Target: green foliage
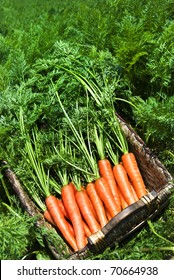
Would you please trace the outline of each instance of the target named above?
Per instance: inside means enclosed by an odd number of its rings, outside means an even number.
[[[39,58],[47,56],[48,53],[52,52],[52,47],[57,40],[64,40],[69,41],[73,44],[77,42],[83,52],[89,53],[93,46],[98,50],[104,51],[108,50],[117,58],[118,66],[124,70],[125,78],[129,79],[132,89],[138,93],[146,96],[151,88],[155,91],[167,86],[171,89],[167,91],[170,95],[172,91],[171,85],[172,81],[171,75],[173,60],[173,47],[172,32],[173,22],[172,13],[174,8],[172,0],[158,1],[112,1],[95,1],[90,0],[84,1],[80,0],[66,1],[49,1],[45,1],[40,5],[41,1],[14,1],[2,1],[0,29],[2,33],[1,44],[3,46],[2,55],[3,61],[7,61],[8,69],[13,68],[13,62],[21,54],[23,62],[29,67]],[[24,72],[21,68],[19,73]]]
[[[137,107],[133,108],[135,121],[140,130],[140,135],[143,130],[143,136],[146,143],[151,146],[154,151],[158,152],[160,157],[162,161],[169,166],[173,174],[173,161],[170,160],[169,151],[173,151],[174,147],[174,139],[173,135],[174,125],[174,115],[173,111],[174,101],[174,96],[168,97],[164,95],[161,99],[158,95],[158,97],[150,97],[145,101],[139,97],[135,97],[131,99]]]
[[[27,250],[31,250],[32,242],[34,241],[35,237],[33,223],[34,225],[34,220],[30,218],[25,214],[21,211],[21,207],[18,206],[20,205],[15,203],[11,206],[7,208],[5,204],[4,205],[1,200],[0,205],[0,233],[1,237],[0,244],[0,258],[5,260],[9,259],[13,260],[14,259],[20,259],[29,251]]]
[[[174,26],[174,22],[168,20],[164,26],[163,27],[163,31],[161,35],[156,39],[155,43],[155,47],[153,51],[153,54],[150,55],[147,64],[147,69],[148,71],[151,75],[151,79],[150,81],[153,87],[152,90],[158,92],[158,90],[161,92],[165,92],[166,94],[171,95],[173,94],[173,87],[172,83],[173,77],[174,53],[173,31]]]

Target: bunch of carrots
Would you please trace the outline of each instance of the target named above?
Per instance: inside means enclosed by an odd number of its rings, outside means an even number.
[[[89,167],[90,172],[85,172],[84,168],[79,169],[84,171],[86,182],[82,186],[80,180],[73,180],[67,174],[66,170],[58,171],[59,178],[61,182],[61,187],[59,191],[59,198],[50,191],[50,183],[56,185],[49,178],[48,174],[46,175],[42,164],[37,157],[27,134],[26,143],[27,160],[29,160],[37,178],[36,182],[41,190],[45,197],[45,203],[41,202],[35,191],[31,192],[34,199],[44,212],[45,219],[55,226],[74,252],[83,249],[87,244],[87,238],[101,229],[114,217],[124,209],[130,205],[136,202],[143,196],[147,194],[147,190],[142,177],[135,157],[133,153],[129,151],[127,142],[120,127],[119,123],[115,114],[111,114],[110,118],[112,132],[117,140],[116,145],[122,153],[121,156],[114,152],[109,137],[104,146],[103,135],[104,130],[99,122],[92,132],[93,138],[93,144],[95,144],[99,159],[97,161],[90,146],[89,130],[87,133],[87,141],[83,138],[82,133],[77,130],[67,113],[60,99],[60,96],[56,93],[59,104],[62,109],[76,141],[75,146],[84,155],[84,159]],[[87,89],[100,106],[104,105],[101,92],[97,92],[98,88],[88,82],[80,76],[73,74]],[[23,116],[21,109],[20,116],[20,122],[22,135],[26,134],[24,126]],[[67,146],[60,145],[61,150],[65,151]],[[59,156],[62,154],[54,147]]]
[[[45,202],[41,201],[41,196],[36,188],[30,186],[29,191],[33,199],[41,209],[43,211],[45,219],[55,227],[74,252],[84,248],[87,244],[89,236],[103,228],[114,216],[146,194],[147,192],[134,155],[130,152],[121,157],[122,162],[118,162],[118,156],[114,154],[109,139],[107,145],[108,154],[110,158],[105,156],[104,151],[102,153],[102,142],[95,129],[95,138],[100,158],[97,162],[87,149],[85,142],[79,136],[79,140],[88,162],[93,170],[90,174],[86,173],[86,184],[81,185],[81,181],[74,177],[71,181],[66,169],[58,170],[57,174],[61,182],[61,187],[45,173],[43,165],[37,157],[37,148],[33,148],[37,146],[37,141],[36,136],[37,132],[33,133],[33,142],[30,141],[29,135],[27,135],[26,142],[27,160],[29,160],[34,171],[35,175],[31,172],[35,182],[45,198]],[[58,195],[52,193],[50,189],[51,184]],[[61,146],[63,147],[63,141],[61,138]],[[67,149],[66,144],[64,149]]]

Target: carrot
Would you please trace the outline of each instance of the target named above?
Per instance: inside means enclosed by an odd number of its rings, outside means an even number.
[[[70,220],[69,216],[66,210],[62,201],[62,200],[57,198],[57,201],[60,208],[62,212],[62,213],[66,219]],[[51,216],[50,217],[50,212],[49,214],[48,210],[45,210],[44,215],[45,219],[53,225],[55,226],[55,224]],[[71,224],[68,222],[68,224],[69,228],[73,235],[74,237],[74,230]]]
[[[73,185],[71,184],[67,184],[62,187],[62,198],[64,205],[69,217],[74,229],[75,239],[76,237],[77,246],[79,250],[85,247],[86,243],[85,238],[85,233],[82,218],[78,205],[76,201]]]
[[[106,208],[107,208],[111,215],[111,217],[113,217],[120,212],[120,208],[116,203],[114,197],[111,192],[110,188],[106,180],[102,177],[98,178],[95,181],[96,190],[99,196],[103,202]]]
[[[90,206],[90,200],[88,196],[86,191],[82,190],[78,191],[77,191],[75,195],[76,196],[76,200],[81,212],[83,217],[89,228],[92,234],[96,232],[101,228],[95,217],[93,213],[93,211]]]
[[[113,169],[113,173],[118,186],[127,204],[129,205],[135,202],[136,202],[136,200],[133,194],[132,188],[127,174],[121,161],[119,163],[118,152],[114,152],[110,142],[108,139],[107,145],[107,149],[110,157],[114,165]]]
[[[130,152],[129,152],[122,154],[122,159],[123,165],[126,171],[127,172],[130,179],[138,197],[139,198],[147,194],[147,191],[141,174],[139,168],[134,154]]]
[[[103,133],[101,129],[99,129],[99,134],[97,131],[96,125],[94,128],[94,140],[100,159],[99,161],[98,159],[98,164],[100,176],[106,179],[116,202],[119,211],[121,211],[121,204],[117,185],[114,176],[112,168],[110,161],[106,158],[105,151],[103,135]]]
[[[69,176],[69,175],[66,167],[64,165],[61,170],[60,168],[57,173],[58,175],[62,185],[61,192],[63,204],[65,208],[65,214],[67,218],[71,221],[73,227],[78,249],[80,250],[86,246],[85,232],[84,230],[82,218],[80,211],[75,198],[75,193],[77,192],[76,187],[73,182],[72,180],[70,183]],[[65,135],[60,129],[59,134],[59,139],[60,141],[59,146],[59,150],[60,151],[56,150],[60,155],[66,153],[64,154],[70,153],[72,152],[70,144],[70,142],[67,142],[68,140],[66,133]]]
[[[128,177],[126,172],[122,164],[116,164],[113,168],[113,172],[118,185],[127,204],[129,205],[137,201],[134,196],[132,189],[131,184]]]
[[[42,209],[43,215],[46,221],[50,223],[52,225],[57,228],[57,227],[54,221],[44,203],[41,199],[39,195],[34,189],[30,187],[29,192],[31,193],[32,197],[40,208]],[[65,211],[64,213],[65,209],[64,206],[61,200],[57,199],[58,201],[59,207],[60,205],[61,210],[63,210],[63,214],[65,217]],[[74,231],[72,226],[69,222],[68,224],[69,228],[73,235],[74,237]]]
[[[65,239],[68,243],[74,250],[75,251],[79,250],[78,249],[76,242],[76,241],[69,228],[68,223],[65,219],[61,210],[57,202],[57,198],[55,196],[51,195],[50,195],[46,197],[45,202],[48,210],[56,225],[62,234]]]
[[[90,198],[88,202],[88,203],[93,213],[93,214],[97,221],[99,221],[99,219],[94,206]],[[80,189],[81,190],[87,191],[87,189],[81,186]],[[87,195],[89,196],[88,193]]]
[[[58,199],[58,203],[60,208],[61,208],[63,214],[66,219],[70,220],[69,216],[66,210],[62,200],[60,199]],[[70,230],[75,237],[73,226],[72,228],[72,226],[69,222],[68,223]]]
[[[110,162],[109,160],[105,158],[98,161],[99,171],[101,176],[106,179],[111,189],[111,191],[118,206],[121,212],[121,204],[119,195],[118,191],[118,187],[115,180],[112,167]]]
[[[44,212],[44,218],[52,225],[56,227],[57,227],[55,223],[48,210],[46,209]],[[68,226],[70,230],[74,237],[74,230],[71,224],[68,222]]]
[[[93,182],[87,184],[86,189],[88,195],[90,199],[97,214],[98,219],[101,226],[102,227],[106,225],[108,221],[108,219],[107,219],[103,203],[99,196],[98,195],[95,187],[95,183],[91,183]]]

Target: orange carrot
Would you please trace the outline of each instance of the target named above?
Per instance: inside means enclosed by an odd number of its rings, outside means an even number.
[[[132,183],[138,197],[139,198],[147,194],[147,191],[141,174],[139,168],[134,154],[130,152],[128,153],[124,153],[122,157],[122,161],[125,169],[128,174],[129,177]]]
[[[107,145],[108,153],[112,161],[114,166],[113,169],[113,173],[117,184],[119,189],[121,192],[127,204],[129,205],[137,201],[135,199],[132,191],[131,184],[129,180],[128,176],[123,166],[122,162],[119,162],[119,157],[118,152],[114,152],[114,151],[111,144],[109,140],[108,139]]]
[[[87,184],[86,189],[88,195],[90,199],[97,214],[98,219],[101,226],[102,227],[106,225],[108,221],[108,219],[107,219],[103,203],[98,194],[95,187],[95,183],[91,183],[93,182]]]
[[[79,207],[82,215],[89,228],[91,232],[92,233],[98,232],[97,231],[101,228],[95,217],[93,213],[93,211],[90,206],[90,200],[88,196],[86,191],[82,190],[78,191],[77,191],[75,195],[76,196],[76,200]]]
[[[68,243],[74,250],[75,251],[79,250],[78,249],[76,241],[69,228],[68,223],[65,219],[59,206],[57,202],[57,198],[55,196],[51,195],[50,195],[46,197],[45,202],[48,210],[56,225],[62,234],[65,239]]]
[[[56,225],[50,214],[48,210],[46,209],[44,212],[44,218],[52,225],[56,227]],[[70,230],[74,237],[74,230],[71,224],[68,222],[68,226]],[[64,213],[63,214],[64,216]]]
[[[116,164],[113,168],[113,172],[117,183],[126,202],[129,205],[135,202],[136,202],[136,200],[133,194],[132,187],[126,172],[122,164]]]
[[[121,211],[121,204],[119,195],[118,191],[118,187],[114,177],[113,170],[110,161],[107,159],[102,159],[98,161],[98,163],[99,171],[101,176],[106,179],[111,189],[111,191],[118,206],[119,211]]]
[[[106,157],[105,152],[105,148],[106,148],[104,144],[105,143],[104,139],[104,135],[102,129],[100,128],[98,129],[95,125],[94,127],[94,142],[96,146],[98,154],[100,159],[98,161],[98,165],[100,176],[106,180],[109,187],[111,191],[111,193],[114,198],[115,202],[117,206],[117,211],[121,211],[121,205],[119,196],[118,191],[117,185],[114,177],[112,167],[110,162]]]
[[[120,212],[120,206],[117,205],[115,201],[114,197],[111,192],[110,188],[106,180],[102,177],[101,177],[95,180],[95,182],[96,190],[99,196],[103,202],[105,206],[109,211],[111,215],[111,217],[113,217]]]
[[[78,205],[76,201],[73,185],[72,184],[68,184],[64,186],[63,186],[61,191],[62,195],[62,199],[66,210],[73,226],[75,236],[77,244],[77,246],[79,250],[85,247],[86,243],[85,238],[85,233],[82,218]]]
[[[91,209],[96,220],[99,221],[98,216],[96,212],[95,208],[91,200],[90,198],[88,202]],[[85,188],[81,186],[79,190],[82,190],[87,191],[87,189],[85,189]],[[88,193],[87,195],[89,196]]]

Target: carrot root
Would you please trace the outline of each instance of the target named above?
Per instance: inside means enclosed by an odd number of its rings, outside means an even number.
[[[55,196],[51,195],[47,197],[46,196],[45,202],[48,210],[56,225],[62,234],[65,239],[72,248],[76,251],[78,250],[77,244],[75,239],[69,228],[69,227],[68,223],[64,217],[62,212],[58,204],[57,199]]]
[[[93,210],[91,208],[90,200],[88,196],[86,191],[82,190],[76,192],[76,197],[77,203],[80,209],[82,215],[91,232],[92,233],[98,232],[97,231],[101,228],[93,213]]]
[[[107,159],[102,159],[98,161],[98,164],[99,170],[101,177],[102,177],[106,179],[110,187],[110,188],[115,200],[119,211],[121,211],[121,204],[119,194],[118,188],[113,172],[112,166],[109,160]]]
[[[105,210],[103,203],[98,194],[95,187],[95,183],[91,183],[93,182],[89,183],[88,184],[86,188],[87,193],[90,199],[97,214],[98,219],[101,227],[104,227],[107,223],[108,221]]]
[[[76,200],[75,195],[74,188],[72,184],[68,184],[70,185],[63,186],[62,191],[62,198],[64,205],[69,217],[71,222],[73,226],[75,236],[77,244],[77,246],[79,250],[85,247],[86,243],[85,237],[85,233],[83,223],[82,217],[77,203]]]
[[[139,198],[147,194],[147,191],[141,174],[138,166],[137,161],[134,154],[130,152],[123,155],[122,158],[123,165],[126,171],[127,172],[130,179],[138,197]]]
[[[121,192],[127,204],[130,205],[135,202],[136,202],[136,200],[133,194],[132,187],[124,167],[122,164],[118,164],[113,167],[113,172],[118,185]]]
[[[115,201],[114,197],[106,180],[102,177],[101,177],[97,179],[96,180],[95,182],[96,190],[99,196],[103,202],[106,208],[107,208],[111,215],[111,217],[113,217],[120,212],[120,205],[117,205]]]

